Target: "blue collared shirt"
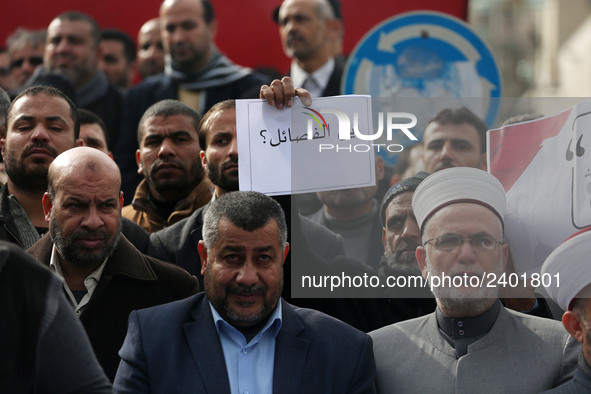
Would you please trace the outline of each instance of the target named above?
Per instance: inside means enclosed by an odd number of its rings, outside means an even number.
[[[210,302],[211,309],[215,325],[222,345],[231,391],[234,394],[273,393],[273,380],[275,345],[275,339],[282,325],[282,314],[281,299],[264,327],[252,339],[248,344],[242,333],[228,323],[220,316]]]

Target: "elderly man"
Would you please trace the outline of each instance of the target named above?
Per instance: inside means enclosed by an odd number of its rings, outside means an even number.
[[[22,88],[30,77],[32,76],[37,67],[43,64],[43,59],[45,47],[46,35],[46,30],[40,30],[32,31],[20,28],[7,38],[8,52],[10,59],[10,66],[11,72],[16,84],[12,93],[18,93],[18,88]]]
[[[132,204],[124,207],[122,215],[137,223],[151,233],[173,224],[189,216],[197,209],[208,203],[211,199],[210,184],[204,172],[199,156],[201,150],[198,135],[200,115],[190,107],[176,100],[163,100],[151,106],[145,113],[140,121],[137,135],[140,148],[136,153],[139,174],[143,175],[144,179],[137,187]]]
[[[118,392],[167,392],[173,386],[178,393],[210,392],[215,393],[268,393],[272,392],[293,393],[316,392],[321,393],[374,392],[375,367],[369,337],[337,320],[315,311],[294,307],[281,299],[283,280],[283,263],[288,253],[287,230],[284,214],[279,204],[271,198],[255,192],[233,192],[221,196],[212,203],[204,218],[203,240],[198,243],[206,291],[186,300],[131,313],[127,337],[120,353],[122,360],[114,385]]]
[[[545,287],[552,299],[566,311],[562,317],[563,326],[570,335],[583,345],[578,361],[578,367],[572,380],[549,392],[557,394],[564,393],[586,393],[591,392],[591,275],[589,269],[589,256],[591,252],[591,226],[572,236],[555,249],[548,257],[542,266],[541,275]]]
[[[471,167],[486,170],[487,166],[486,157],[486,132],[488,128],[484,122],[468,109],[464,107],[449,109],[444,109],[428,122],[423,135],[423,143],[424,149],[422,155],[425,171],[432,173],[449,167]]]
[[[419,173],[398,183],[388,190],[383,199],[380,210],[380,218],[382,225],[382,242],[384,249],[384,254],[381,259],[378,274],[384,278],[391,276],[421,276],[421,272],[416,259],[415,250],[421,244],[419,227],[412,209],[411,200],[417,187],[429,174],[424,171]],[[423,287],[411,287],[402,289],[396,288],[386,289],[386,295],[397,298],[390,299],[390,305],[394,318],[393,322],[400,321],[424,315],[433,311],[435,303],[428,290]]]
[[[340,52],[343,31],[341,9],[339,0],[285,0],[275,10],[273,18],[279,27],[279,33],[284,52],[291,60],[289,74],[293,80],[295,86],[307,89],[313,97],[341,95],[341,82],[345,61]],[[307,216],[317,211],[322,205],[315,193],[306,193],[295,196],[301,213]]]
[[[279,32],[285,54],[292,59],[290,74],[296,86],[306,88],[313,97],[339,95],[344,63],[342,56],[336,56],[333,49],[340,40],[342,32],[340,5],[338,0],[284,0],[276,15],[276,22],[279,26]]]
[[[134,189],[141,180],[137,177],[134,156],[137,147],[136,133],[139,121],[148,107],[155,103],[164,99],[177,99],[203,114],[217,102],[230,98],[255,98],[260,86],[268,82],[267,78],[234,64],[215,48],[214,41],[218,26],[213,7],[209,0],[164,0],[160,8],[160,17],[161,33],[166,56],[165,72],[143,81],[128,92],[125,103],[120,131],[120,141],[115,145],[113,153],[123,173],[124,193]]]
[[[412,206],[421,232],[422,246],[416,248],[416,257],[423,276],[428,282],[436,298],[437,310],[432,314],[392,325],[372,332],[377,369],[377,389],[382,392],[429,392],[435,390],[442,393],[468,393],[480,388],[490,392],[537,392],[557,386],[571,376],[575,367],[578,344],[570,339],[556,321],[521,314],[505,309],[497,298],[497,287],[488,287],[489,281],[503,273],[508,251],[503,234],[503,218],[505,210],[505,193],[499,181],[491,175],[481,170],[470,168],[452,168],[440,171],[426,178],[417,188],[412,198]]]
[[[140,253],[126,238],[121,236],[121,207],[122,201],[120,173],[114,161],[99,150],[87,147],[77,147],[62,153],[50,165],[48,175],[48,191],[43,195],[42,206],[51,230],[27,251],[62,278],[65,292],[85,328],[98,359],[108,377],[113,380],[119,361],[117,352],[123,342],[126,330],[125,325],[130,311],[185,298],[198,291],[198,282],[185,271],[175,266],[161,262]]]
[[[159,18],[153,18],[144,23],[141,27],[138,33],[137,44],[138,42],[137,55],[137,68],[142,78],[144,79],[154,75],[162,73],[164,70],[164,51],[160,29],[160,22]]]

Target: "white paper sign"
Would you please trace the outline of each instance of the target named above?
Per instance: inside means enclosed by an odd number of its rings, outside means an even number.
[[[489,131],[488,136],[488,156],[490,172],[500,180],[507,194],[507,210],[505,218],[505,230],[516,269],[521,272],[538,272],[546,257],[563,241],[581,228],[591,225],[591,101],[586,101],[553,116]]]
[[[292,107],[279,110],[262,100],[237,100],[236,107],[240,190],[261,192],[270,195],[291,194],[372,186],[376,184],[375,175],[374,148],[371,140],[361,139],[366,135],[373,135],[371,116],[371,96],[352,95],[323,98],[314,98],[311,107],[305,107],[297,97]]]

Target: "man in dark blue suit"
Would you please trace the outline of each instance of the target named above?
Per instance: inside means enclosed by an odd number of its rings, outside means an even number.
[[[221,196],[213,202],[204,217],[203,238],[198,247],[206,291],[186,300],[134,312],[130,315],[128,333],[120,353],[122,359],[114,385],[117,392],[184,392],[233,393],[241,392],[264,393],[325,393],[329,392],[374,393],[375,366],[371,339],[365,334],[320,312],[294,307],[280,298],[283,282],[283,263],[289,250],[285,217],[280,205],[271,198],[255,192],[232,192]]]

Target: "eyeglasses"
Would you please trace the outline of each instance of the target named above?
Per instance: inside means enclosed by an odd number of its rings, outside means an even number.
[[[19,58],[12,61],[11,62],[11,68],[19,68],[23,65],[25,60],[27,60],[29,64],[36,67],[37,66],[41,65],[43,62],[43,58],[38,56],[32,56],[34,57],[24,58]]]
[[[464,237],[454,234],[446,234],[428,240],[424,242],[424,246],[431,242],[435,248],[441,251],[450,252],[455,250],[462,245],[465,241],[469,242],[471,246],[477,250],[488,252],[493,250],[496,246],[496,244],[503,244],[503,242],[487,235],[478,235],[470,237]]]

